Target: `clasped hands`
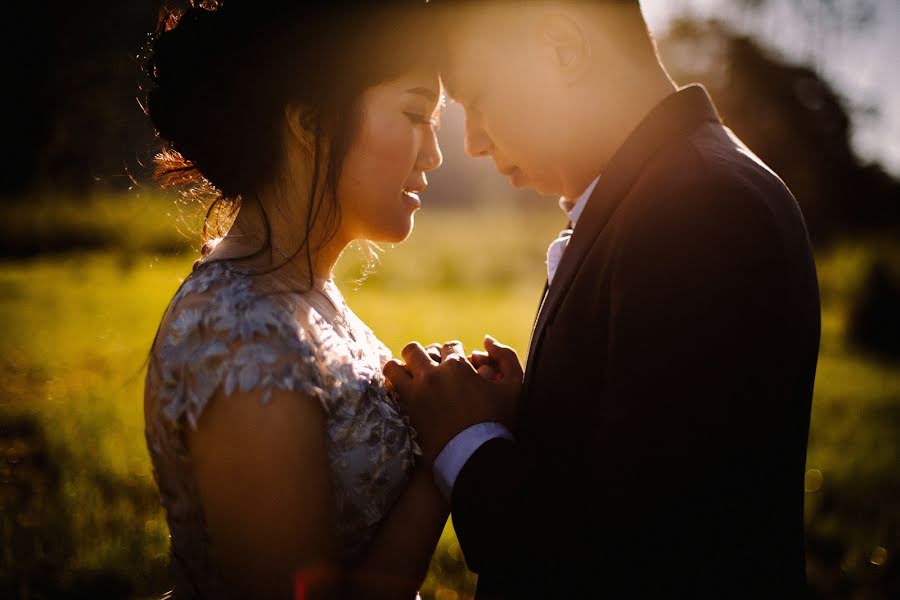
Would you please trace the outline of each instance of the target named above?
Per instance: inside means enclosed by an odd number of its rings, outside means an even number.
[[[401,410],[407,415],[418,434],[425,461],[430,465],[448,442],[460,432],[475,424],[485,422],[499,422],[513,430],[523,378],[523,370],[515,350],[486,335],[484,342],[485,351],[475,351],[466,356],[462,343],[456,341],[426,346],[411,341],[402,351],[403,362],[391,359],[384,367],[383,372],[395,391]]]

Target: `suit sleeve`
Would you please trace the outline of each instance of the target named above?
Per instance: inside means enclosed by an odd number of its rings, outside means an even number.
[[[627,553],[658,545],[670,545],[677,556],[680,539],[655,539],[650,531],[672,531],[672,522],[692,522],[711,530],[692,532],[694,537],[743,539],[748,533],[714,529],[722,524],[751,527],[754,523],[719,517],[729,502],[748,503],[766,486],[763,465],[776,465],[779,458],[768,454],[787,449],[780,442],[791,425],[791,410],[777,393],[789,323],[786,319],[787,288],[783,246],[765,199],[755,190],[729,181],[665,196],[650,209],[635,213],[614,265],[605,366],[599,403],[593,411],[588,445],[592,509],[597,513],[626,515],[622,520],[604,520],[609,538]]]
[[[511,440],[496,438],[483,444],[468,460],[458,475],[451,497],[451,513],[455,530],[470,570],[479,574],[486,567],[495,572],[503,572],[503,562],[511,558],[521,524],[515,510],[517,493],[522,483],[516,444]]]

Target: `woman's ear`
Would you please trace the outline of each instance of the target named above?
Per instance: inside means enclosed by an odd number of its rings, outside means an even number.
[[[567,83],[573,83],[580,78],[589,67],[591,59],[591,46],[587,33],[574,17],[563,11],[546,11],[538,23],[540,41],[551,54],[554,68],[561,74]]]
[[[310,127],[310,108],[299,104],[290,104],[285,107],[284,112],[289,138],[306,151],[312,151],[314,144],[314,135]]]

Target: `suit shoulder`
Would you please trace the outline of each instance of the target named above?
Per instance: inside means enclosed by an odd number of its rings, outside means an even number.
[[[625,201],[628,221],[654,222],[661,226],[699,234],[712,228],[722,231],[732,230],[770,240],[779,235],[779,221],[800,219],[795,200],[778,176],[763,163],[723,126],[711,123],[701,126],[690,136],[676,141],[661,150],[641,173]]]

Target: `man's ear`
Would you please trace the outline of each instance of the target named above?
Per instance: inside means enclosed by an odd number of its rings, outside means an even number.
[[[308,107],[298,104],[290,104],[285,106],[284,113],[289,137],[302,148],[307,151],[312,151],[314,145],[313,132],[311,131],[310,122],[311,113]]]
[[[543,14],[538,24],[540,41],[551,53],[555,68],[560,72],[567,83],[573,83],[583,75],[590,65],[591,59],[591,49],[590,40],[585,30],[573,16],[561,11],[549,11]]]

